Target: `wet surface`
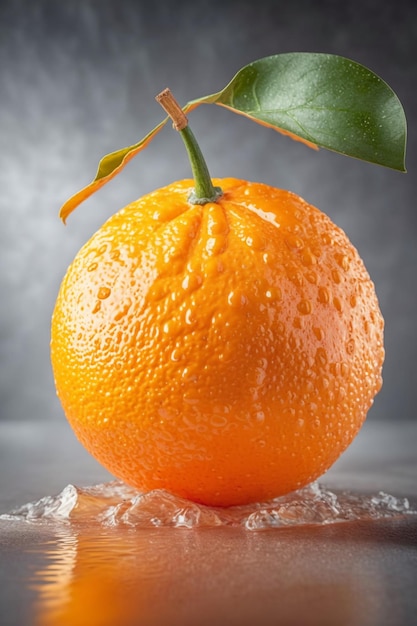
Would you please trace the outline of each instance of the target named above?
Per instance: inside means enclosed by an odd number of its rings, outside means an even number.
[[[0,516],[0,522],[14,522],[32,524],[72,524],[76,527],[128,527],[140,530],[155,527],[185,528],[189,529],[227,527],[240,528],[250,531],[268,530],[293,526],[325,525],[346,522],[371,520],[394,519],[406,516],[417,516],[417,509],[411,507],[408,498],[401,498],[382,492],[373,495],[343,491],[332,491],[317,482],[312,483],[304,488],[269,501],[229,507],[208,507],[173,495],[163,490],[154,490],[143,494],[118,480],[82,488],[70,484],[55,496],[46,496],[35,502],[28,503]]]
[[[90,497],[81,507],[81,517],[92,517],[81,524],[78,518],[25,520],[22,508],[19,518],[1,520],[0,610],[2,626],[66,626],[84,624],[91,626],[175,625],[214,624],[221,626],[272,625],[302,625],[408,626],[415,623],[417,612],[417,517],[402,510],[389,512],[390,517],[357,519],[336,523],[287,526],[252,532],[238,525],[186,528],[130,524],[104,525],[93,519],[93,502],[86,486],[78,486],[75,491],[81,498]],[[79,485],[103,482],[109,490],[109,477],[78,446],[65,426],[46,425],[0,428],[0,474],[4,479],[0,513],[4,514],[48,495],[59,494],[70,482]],[[411,425],[382,426],[369,423],[351,448],[324,478],[337,497],[348,488],[362,503],[383,490],[396,500],[384,500],[385,514],[391,504],[404,507],[406,497],[413,509],[417,502],[415,443],[417,428]]]
[[[417,604],[415,593],[417,520],[366,522],[359,522],[314,528],[300,527],[264,533],[249,533],[243,530],[223,528],[190,531],[163,528],[134,531],[120,528],[98,532],[94,529],[75,530],[68,528],[23,534],[14,528],[4,529],[7,545],[3,553],[12,565],[8,570],[9,586],[3,587],[4,625],[34,624],[38,626],[79,625],[187,624],[306,624],[376,624],[412,624],[411,616],[416,614]]]

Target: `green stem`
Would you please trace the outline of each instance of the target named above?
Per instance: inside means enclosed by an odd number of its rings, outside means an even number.
[[[185,145],[189,158],[195,183],[195,189],[191,193],[188,199],[190,203],[203,205],[210,202],[215,202],[223,193],[219,187],[214,187],[205,161],[198,144],[191,130],[188,126],[188,120],[183,111],[168,88],[156,96],[156,100],[168,114],[172,120],[174,128],[180,133]]]
[[[209,202],[215,202],[223,193],[220,187],[215,187],[212,182],[207,165],[193,133],[188,125],[179,131],[182,138],[188,154],[195,183],[195,187],[188,199],[190,203],[203,205]]]

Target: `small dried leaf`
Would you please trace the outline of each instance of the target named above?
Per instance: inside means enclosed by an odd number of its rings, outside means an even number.
[[[59,214],[64,223],[69,215],[73,212],[75,208],[120,172],[132,158],[146,147],[167,122],[167,118],[159,124],[139,142],[131,146],[113,152],[103,157],[100,162],[94,180],[67,200],[61,208]]]

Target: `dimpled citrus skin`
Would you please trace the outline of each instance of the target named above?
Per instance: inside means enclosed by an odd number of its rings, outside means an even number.
[[[382,383],[383,323],[373,284],[358,254],[343,232],[325,215],[293,193],[261,184],[233,179],[213,180],[225,192],[218,202],[192,206],[187,200],[194,181],[179,181],[143,197],[112,216],[77,254],[61,285],[52,320],[51,356],[56,386],[65,414],[80,441],[98,461],[117,477],[142,490],[161,488],[203,504],[226,506],[266,500],[300,488],[323,474],[349,445],[360,428]]]

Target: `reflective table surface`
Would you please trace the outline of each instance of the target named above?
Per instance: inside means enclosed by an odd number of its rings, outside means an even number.
[[[252,532],[239,528],[108,528],[86,524],[32,523],[0,520],[0,625],[5,626],[72,626],[195,625],[244,626],[248,625],[323,626],[411,626],[417,622],[417,515],[400,515],[391,519],[365,520],[316,526],[309,525]],[[67,484],[90,485],[113,479],[79,446],[66,423],[0,424],[0,472],[1,482],[0,513],[6,513],[15,507],[61,491]],[[331,488],[367,493],[383,491],[400,498],[408,498],[412,508],[417,510],[417,425],[407,422],[377,424],[368,420],[355,442],[321,481]]]

